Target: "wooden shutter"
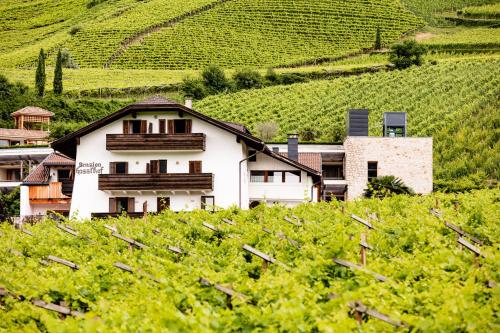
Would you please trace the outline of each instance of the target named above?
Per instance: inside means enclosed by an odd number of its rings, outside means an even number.
[[[146,174],[150,174],[150,163],[146,163]]]
[[[150,163],[150,173],[153,174],[158,174],[159,172],[159,161],[157,160],[151,160]]]
[[[149,123],[148,126],[148,133],[151,133],[149,134],[153,133],[153,123]]]
[[[161,134],[165,134],[166,132],[166,120],[164,119],[160,119],[159,122],[159,133]]]
[[[128,174],[128,162],[124,162],[125,164],[125,174]]]
[[[123,134],[129,134],[129,128],[130,130],[129,122],[128,120],[124,120],[123,123]]]
[[[190,119],[186,119],[185,122],[186,122],[185,127],[186,130],[185,133],[191,133],[192,131],[192,120]]]
[[[115,213],[116,211],[116,199],[114,198],[109,198],[109,213]]]
[[[129,209],[126,211],[132,213],[135,212],[135,198],[131,197],[133,198],[128,198],[128,206],[127,208]]]
[[[112,174],[116,174],[116,162],[110,162],[109,167],[109,173]]]
[[[174,120],[168,120],[168,134],[175,134],[174,131]]]
[[[140,127],[140,132],[141,134],[146,133],[147,133],[147,121],[145,120],[141,120]]]
[[[193,174],[197,174],[201,173],[202,169],[202,161],[190,161],[189,164],[189,173]]]

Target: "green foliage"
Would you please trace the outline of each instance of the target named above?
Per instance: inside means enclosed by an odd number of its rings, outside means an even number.
[[[402,3],[412,11],[418,15],[424,17],[429,23],[436,24],[442,24],[444,20],[437,15],[445,11],[453,10],[457,10],[466,6],[475,5],[479,5],[493,3],[497,2],[497,0],[431,0],[433,1],[425,0],[402,0]]]
[[[376,50],[380,50],[382,49],[381,32],[380,28],[377,28],[376,33],[375,41],[374,45],[374,49]]]
[[[239,90],[245,89],[260,88],[263,86],[263,77],[258,71],[249,69],[238,70],[233,76],[233,80],[235,85],[235,88]]]
[[[85,122],[59,121],[57,122],[53,122],[50,127],[50,138],[51,140],[55,140],[60,138],[77,130],[87,125],[87,123]]]
[[[425,46],[419,44],[414,40],[407,40],[402,43],[393,45],[391,48],[391,52],[389,56],[389,61],[394,64],[397,69],[405,69],[410,67],[414,65],[419,66],[423,63],[422,57],[426,52]]]
[[[10,217],[19,216],[20,206],[20,187],[16,187],[11,191],[5,192],[0,190],[0,222]]]
[[[391,175],[386,176],[381,176],[373,178],[369,181],[365,190],[365,197],[370,198],[384,198],[396,195],[404,194],[409,195],[413,195],[415,194],[414,190],[406,185],[401,179]]]
[[[72,27],[71,28],[69,32],[69,34],[73,36],[74,35],[81,31],[82,30],[82,26],[78,25],[76,25]]]
[[[37,66],[35,78],[35,85],[37,93],[39,97],[43,97],[45,89],[46,76],[45,71],[45,54],[43,49],[40,49]]]
[[[59,50],[57,55],[56,66],[54,71],[53,90],[54,94],[59,95],[61,95],[63,90],[63,82],[62,61],[62,57],[61,50]]]
[[[203,81],[201,79],[197,79],[189,77],[187,77],[183,79],[181,87],[184,96],[190,96],[194,98],[195,99],[202,99],[207,96],[208,93]]]
[[[202,77],[203,83],[209,93],[214,94],[223,92],[228,91],[231,87],[231,83],[226,77],[224,71],[216,65],[210,65],[204,69],[201,75]]]
[[[79,67],[75,62],[71,56],[70,52],[66,49],[64,49],[63,51],[62,49],[61,55],[62,61],[61,59],[62,65],[62,67],[65,68],[78,69]]]
[[[461,9],[458,13],[468,17],[489,18],[500,18],[500,2],[495,4],[480,6],[474,6],[468,7]]]
[[[340,202],[301,205],[292,209],[277,206],[269,207],[262,205],[251,211],[222,210],[212,214],[202,211],[176,213],[167,211],[146,220],[124,218],[81,222],[64,221],[79,233],[76,238],[56,228],[55,222],[50,220],[31,226],[25,226],[34,236],[29,236],[7,224],[0,225],[0,256],[0,286],[27,298],[23,301],[7,297],[2,299],[0,330],[12,332],[18,331],[111,332],[121,331],[140,332],[254,332],[388,332],[397,330],[376,318],[366,317],[360,328],[350,312],[347,303],[358,300],[396,320],[403,320],[416,332],[493,332],[497,330],[498,287],[488,288],[488,281],[500,281],[500,257],[495,245],[499,243],[500,227],[497,220],[499,190],[489,190],[455,196],[441,194],[419,197],[397,196],[380,200],[360,200],[348,204],[343,215]],[[457,245],[456,235],[428,211],[438,199],[443,217],[486,243],[480,248],[486,258],[478,258],[481,266],[475,267],[473,254]],[[367,269],[388,276],[388,282],[378,282],[371,275],[341,267],[331,261],[335,257],[359,263],[359,241],[361,232],[367,234],[367,241],[374,249],[367,252]],[[54,312],[32,306],[34,298],[56,303],[64,302],[73,310],[84,312],[83,318],[61,317]],[[290,272],[278,264],[270,264],[265,272],[261,271],[262,260],[243,251],[242,244],[248,244],[290,266]],[[231,310],[227,305],[225,295],[214,288],[201,285],[198,281],[200,276],[246,295],[245,299],[233,298]],[[113,237],[103,224],[115,225],[120,234],[136,239],[149,247],[143,250],[130,250],[125,242]],[[372,221],[377,230],[371,231],[348,217],[352,213],[364,218],[367,210],[377,214],[382,222]],[[39,261],[50,254],[76,263],[81,268],[76,270],[51,262],[44,266]],[[303,219],[303,227],[295,227],[282,219],[292,214]],[[205,221],[220,228],[219,238],[201,224]],[[278,236],[280,232],[300,243],[300,250]],[[113,266],[116,261],[133,267],[133,273],[123,271]],[[180,247],[185,254],[178,256],[167,250],[168,245]],[[235,220],[235,227],[222,223],[222,217]],[[454,210],[454,200],[458,200],[458,209]],[[264,226],[274,234],[262,232]],[[330,293],[338,294],[336,298],[329,297]]]
[[[87,3],[86,7],[89,8],[91,8],[107,1],[109,0],[91,0]]]
[[[439,188],[471,184],[479,178],[473,187],[463,186],[461,190],[485,186],[499,177],[497,164],[500,148],[498,144],[498,107],[500,64],[498,60],[483,60],[439,61],[437,65],[425,65],[402,71],[381,72],[359,76],[287,86],[278,86],[208,97],[204,100],[195,102],[195,109],[219,119],[242,123],[256,134],[256,124],[266,121],[275,121],[281,128],[274,140],[286,141],[286,134],[297,132],[302,128],[322,128],[315,140],[319,142],[340,142],[345,135],[345,115],[348,108],[363,107],[370,109],[370,135],[381,136],[383,112],[394,110],[408,112],[408,136],[434,136],[434,176],[437,184],[444,180],[448,185],[441,184]],[[466,180],[469,174],[484,175]]]
[[[315,141],[317,137],[321,136],[320,135],[320,133],[319,129],[311,127],[304,127],[306,128],[302,128],[299,132],[299,136],[301,141]]]

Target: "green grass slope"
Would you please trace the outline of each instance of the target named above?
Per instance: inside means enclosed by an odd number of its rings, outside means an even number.
[[[274,140],[286,140],[286,134],[311,129],[318,131],[316,141],[328,142],[341,140],[345,134],[345,115],[349,108],[370,108],[370,135],[382,135],[382,113],[388,111],[403,111],[408,113],[408,132],[410,136],[435,136],[435,179],[447,182],[450,187],[459,182],[459,178],[468,173],[478,175],[478,187],[487,179],[500,179],[498,165],[500,153],[498,123],[500,60],[470,60],[453,62],[444,61],[436,65],[426,65],[403,71],[393,71],[325,81],[319,81],[289,86],[280,86],[209,97],[195,103],[195,109],[220,119],[243,123],[255,132],[255,124],[266,121],[273,121],[279,124],[279,133]],[[468,141],[469,134],[482,133],[472,141]],[[464,154],[471,158],[462,161]]]
[[[500,232],[498,217],[500,191],[485,190],[456,196],[439,194],[421,197],[395,197],[383,200],[363,200],[347,204],[344,215],[338,202],[302,205],[291,210],[277,206],[246,211],[229,210],[211,213],[201,211],[177,214],[167,211],[146,221],[123,218],[83,223],[66,221],[77,233],[76,237],[57,228],[55,222],[49,221],[26,227],[34,236],[30,236],[6,224],[0,224],[0,285],[10,292],[24,297],[19,300],[8,296],[0,299],[0,331],[116,332],[351,332],[355,331],[372,332],[410,331],[421,332],[494,332],[499,330],[497,311],[500,306],[500,256],[497,248]],[[446,221],[454,223],[484,243],[480,248],[484,255],[475,266],[474,254],[457,244],[457,235],[428,210],[437,203]],[[401,320],[408,325],[408,329],[397,329],[375,317],[364,316],[360,328],[347,304],[358,300],[397,321]],[[386,276],[385,282],[377,281],[371,272],[355,271],[333,263],[333,257],[359,263],[359,239],[363,232],[372,248],[367,255],[367,270]],[[82,313],[82,317],[64,317],[33,305],[32,301],[41,299],[48,303],[64,304],[72,310]],[[243,250],[245,243],[277,259],[265,272],[261,272],[262,260]],[[128,244],[112,236],[104,224],[115,225],[119,233],[146,245],[145,250],[129,249]],[[234,290],[245,296],[234,296],[230,307],[224,294],[215,288],[198,283],[200,277]],[[369,230],[348,216],[353,213],[364,218],[367,210],[377,214],[382,222],[371,221],[377,230]],[[78,264],[77,270],[46,260],[49,254]],[[302,226],[292,225],[283,219],[292,214],[303,219]],[[123,271],[113,265],[117,262],[130,266],[134,272]],[[167,250],[169,246],[181,247],[183,254],[179,256]],[[203,226],[203,220],[220,229],[216,233]],[[222,222],[222,217],[234,220],[234,226]]]
[[[201,68],[211,63],[226,67],[249,66],[262,67],[303,62],[307,60],[340,56],[373,46],[376,28],[381,28],[383,42],[388,44],[396,40],[404,33],[421,26],[423,22],[403,7],[399,1],[387,0],[362,1],[320,0],[313,1],[305,0],[231,0],[213,9],[147,36],[142,42],[132,46],[111,65],[120,68]]]

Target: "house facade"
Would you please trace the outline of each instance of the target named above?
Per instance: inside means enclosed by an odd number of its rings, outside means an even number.
[[[320,171],[274,152],[259,139],[253,136],[242,125],[218,121],[171,101],[156,97],[146,101],[133,104],[80,130],[52,143],[53,148],[75,159],[75,174],[70,214],[81,219],[119,214],[125,211],[130,215],[141,215],[145,212],[157,212],[168,208],[176,211],[236,206],[247,209],[251,203],[263,201],[291,205],[301,202],[318,200],[321,176]]]

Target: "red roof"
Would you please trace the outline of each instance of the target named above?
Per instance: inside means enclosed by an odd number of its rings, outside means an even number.
[[[15,117],[23,115],[30,116],[42,116],[51,117],[55,114],[51,112],[42,108],[33,106],[28,106],[23,108],[12,113],[11,112],[11,116]]]
[[[42,184],[49,182],[49,166],[71,166],[75,165],[75,161],[65,155],[58,152],[55,152],[48,155],[28,176],[24,179],[23,184],[27,185]]]
[[[320,173],[321,173],[321,153],[303,152],[298,154],[300,155],[299,156],[298,161],[299,163],[308,167]],[[278,154],[288,158],[288,153],[284,152],[279,152]]]
[[[16,129],[10,129],[0,128],[0,138],[9,139],[46,139],[49,135],[49,133],[45,131],[38,130]]]

